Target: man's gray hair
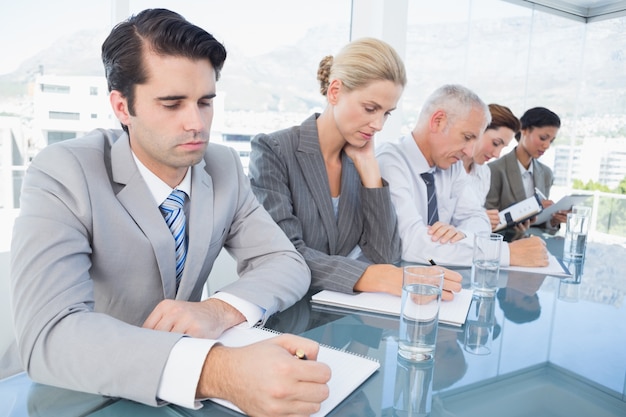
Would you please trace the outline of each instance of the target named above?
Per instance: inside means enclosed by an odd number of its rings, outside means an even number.
[[[473,109],[478,109],[482,111],[485,117],[484,124],[485,128],[490,123],[491,117],[488,106],[485,103],[476,93],[466,87],[456,84],[448,84],[440,87],[431,94],[426,100],[420,112],[418,123],[422,125],[428,122],[433,113],[438,110],[442,110],[446,113],[447,119],[446,130],[449,126],[453,125],[457,118],[464,117]]]

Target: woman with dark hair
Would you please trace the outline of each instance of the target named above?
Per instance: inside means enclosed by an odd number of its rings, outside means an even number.
[[[491,172],[491,185],[486,200],[485,208],[502,210],[533,195],[538,190],[546,198],[541,202],[544,208],[555,203],[548,198],[554,177],[551,169],[538,160],[549,148],[555,139],[561,124],[559,116],[547,108],[541,107],[528,109],[521,118],[521,130],[515,135],[519,145],[508,154],[488,165]],[[549,221],[541,225],[532,225],[555,230],[566,218],[566,213],[558,210]]]

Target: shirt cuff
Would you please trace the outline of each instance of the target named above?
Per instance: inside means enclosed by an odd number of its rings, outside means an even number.
[[[159,400],[171,403],[191,409],[198,409],[202,407],[201,402],[196,400],[195,396],[201,373],[207,356],[210,350],[217,341],[216,340],[186,337],[182,337],[173,347],[167,360],[157,392],[157,396]],[[218,299],[227,303],[237,310],[246,318],[246,322],[239,324],[245,327],[252,327],[264,317],[266,310],[252,303],[231,294],[223,292],[219,292],[210,297]]]
[[[249,327],[253,326],[263,319],[266,310],[255,304],[231,294],[224,292],[218,292],[208,298],[215,298],[227,303],[237,310],[245,317]]]
[[[503,241],[501,244],[501,253],[500,266],[506,267],[510,266],[510,251],[508,242]]]
[[[182,337],[174,346],[171,351],[165,366],[158,389],[157,395],[160,400],[175,404],[184,407],[192,409],[200,409],[202,405],[195,397],[200,376],[208,353],[213,346],[218,341],[214,340],[186,337]]]

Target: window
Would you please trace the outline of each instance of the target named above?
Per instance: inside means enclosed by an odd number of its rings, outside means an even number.
[[[76,137],[76,132],[68,131],[48,131],[47,134],[48,143],[49,145],[57,142],[63,141],[68,139],[72,139]]]
[[[562,125],[556,140],[540,161],[553,168],[556,180],[550,196],[556,200],[570,191],[576,181],[600,183],[614,190],[626,175],[623,163],[617,155],[625,150],[626,130],[626,81],[626,16],[586,24],[575,20],[499,0],[442,0],[437,2],[409,2],[406,63],[409,76],[409,83],[403,96],[404,132],[410,131],[414,124],[422,102],[435,88],[446,83],[462,83],[477,92],[485,102],[506,105],[519,117],[529,108],[536,106],[548,107],[560,116]],[[513,142],[503,154],[513,149],[517,142]]]
[[[80,118],[80,114],[78,113],[72,112],[50,111],[49,112],[49,117],[50,119],[63,120],[79,120]]]
[[[19,153],[24,161],[0,170],[2,207],[18,207],[22,176],[27,164],[43,146],[75,137],[91,129],[88,121],[95,121],[101,127],[119,128],[119,123],[104,109],[111,107],[101,93],[106,90],[106,82],[101,85],[93,81],[41,82],[38,93],[31,91],[37,77],[58,74],[62,77],[104,77],[99,47],[113,25],[130,14],[151,7],[167,7],[180,13],[191,21],[205,28],[226,44],[229,56],[218,86],[217,109],[213,124],[212,140],[219,142],[223,135],[242,135],[231,143],[246,159],[249,153],[249,137],[257,133],[277,130],[300,122],[311,113],[322,108],[325,99],[318,93],[316,73],[319,60],[325,55],[334,53],[350,39],[351,0],[324,0],[306,3],[283,0],[226,2],[214,0],[199,2],[193,0],[163,1],[131,0],[127,1],[105,0],[92,4],[77,0],[56,0],[39,4],[34,9],[30,2],[9,2],[2,6],[3,15],[12,17],[0,24],[0,46],[6,59],[0,61],[0,119],[10,115],[19,118],[23,127],[13,124],[7,128],[0,122],[0,130],[16,137],[15,144],[0,148],[3,153]],[[33,109],[33,94],[50,93],[51,97],[42,96],[42,111],[37,115]],[[89,101],[84,107],[87,120],[80,120],[80,114],[76,109],[77,96]],[[10,234],[0,244],[0,249],[8,247]],[[42,38],[40,33],[50,33],[50,37]],[[98,107],[95,100],[102,100],[102,108]],[[121,16],[111,22],[111,15]]]
[[[69,86],[59,85],[45,84],[41,84],[41,91],[45,93],[70,94],[70,88]]]
[[[250,142],[251,139],[253,135],[232,134],[224,134],[222,139],[226,142]]]
[[[384,22],[386,15],[378,10],[367,15],[373,20],[351,22],[351,15],[365,3],[349,0],[323,0],[311,2],[241,0],[236,2],[180,0],[131,0],[125,1],[105,0],[94,5],[76,0],[56,0],[32,9],[27,2],[9,2],[2,10],[12,17],[0,29],[0,42],[5,58],[0,63],[0,115],[21,117],[24,129],[12,130],[26,162],[46,143],[44,131],[71,131],[55,123],[80,120],[74,107],[56,105],[56,100],[73,100],[79,89],[60,82],[43,82],[40,92],[55,94],[43,115],[34,115],[30,103],[35,76],[51,74],[104,77],[98,47],[112,26],[108,16],[117,14],[119,19],[148,7],[168,7],[208,30],[226,45],[229,55],[218,86],[212,138],[246,153],[246,139],[259,132],[269,132],[298,124],[313,112],[322,110],[326,102],[319,93],[316,78],[317,65],[323,56],[336,53],[350,38],[356,27],[368,27],[373,31]],[[424,97],[443,83],[462,83],[476,91],[485,101],[507,105],[518,115],[535,104],[550,107],[562,117],[563,125],[557,140],[542,160],[555,169],[556,189],[566,192],[576,179],[594,181],[612,186],[622,180],[623,159],[611,157],[611,145],[623,149],[620,140],[626,139],[626,81],[626,16],[587,24],[502,0],[441,0],[437,2],[409,1],[407,5],[406,35],[400,36],[409,78],[400,106],[387,123],[396,123],[398,133],[378,136],[377,141],[394,140],[411,130]],[[106,86],[90,80],[79,90],[94,100],[104,100],[102,93]],[[104,124],[111,117],[97,107],[87,107],[85,119]],[[53,119],[53,126],[36,122],[46,117]],[[59,38],[42,39],[39,33],[51,33]],[[378,6],[388,9],[393,2],[381,2]],[[2,193],[14,193],[5,186]],[[36,34],[28,28],[38,27]]]

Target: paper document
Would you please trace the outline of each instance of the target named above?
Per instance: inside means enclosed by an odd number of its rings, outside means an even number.
[[[593,197],[593,196],[582,194],[578,195],[572,195],[566,196],[561,199],[553,205],[546,208],[540,213],[538,215],[535,224],[541,224],[549,220],[555,212],[562,210],[569,210],[575,205],[582,204],[588,199]]]
[[[330,366],[332,375],[328,384],[329,390],[329,397],[321,405],[321,409],[311,417],[322,417],[328,414],[376,371],[380,365],[378,361],[364,356],[326,346],[321,344],[317,360]],[[237,326],[227,330],[218,340],[226,346],[243,346],[273,337],[278,335],[278,333],[268,329],[256,327],[250,328]],[[212,399],[210,400],[241,413],[240,409],[230,402],[220,399]]]
[[[545,267],[533,267],[501,266],[500,270],[518,271],[539,274],[554,276],[559,277],[567,277],[572,275],[569,270],[553,255],[549,253],[549,265]]]
[[[312,296],[311,302],[316,304],[327,305],[369,312],[399,316],[401,308],[401,297],[385,293],[372,293],[366,292],[355,294],[349,294],[336,292],[327,290],[323,290]],[[458,293],[454,293],[454,301],[442,301],[439,314],[439,322],[445,324],[456,326],[462,326],[465,322],[472,298],[472,290],[467,289],[463,289]]]

